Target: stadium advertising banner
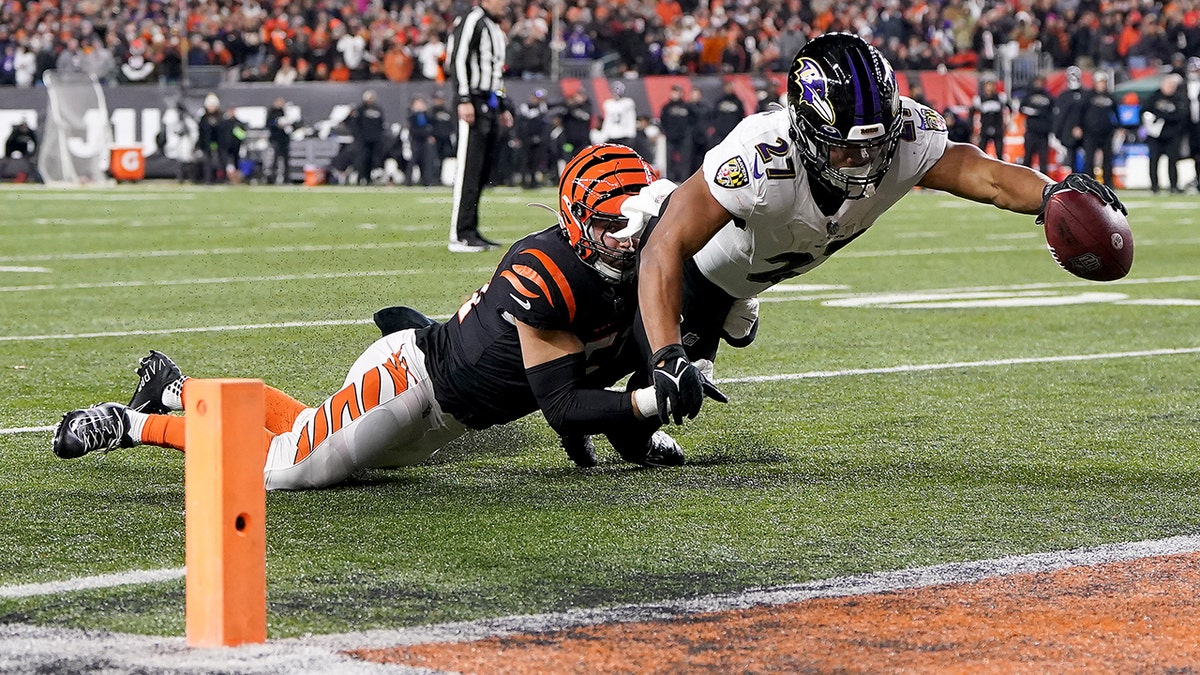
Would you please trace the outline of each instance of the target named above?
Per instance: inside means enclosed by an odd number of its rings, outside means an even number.
[[[389,125],[406,122],[411,101],[419,95],[428,101],[436,91],[444,94],[451,109],[454,104],[452,83],[371,81],[304,83],[282,86],[260,83],[229,83],[207,89],[160,85],[123,85],[103,87],[112,128],[111,146],[119,148],[141,148],[146,164],[146,178],[175,177],[174,163],[162,157],[157,141],[166,111],[180,105],[198,118],[206,95],[213,92],[219,97],[222,110],[235,107],[237,117],[251,129],[264,129],[268,107],[279,96],[298,108],[302,123],[313,137],[324,139],[337,134],[337,125],[361,100],[364,90],[374,89]],[[639,114],[655,118],[669,97],[671,85],[680,84],[687,90],[699,88],[710,106],[722,96],[723,76],[657,76],[626,80],[626,94],[635,100]],[[510,101],[517,106],[538,89],[546,90],[546,100],[553,105],[581,87],[588,93],[598,123],[602,103],[611,96],[609,80],[605,78],[564,79],[557,82],[512,80],[505,83]],[[44,128],[49,100],[44,86],[29,88],[4,87],[0,100],[0,139],[7,138],[13,126],[23,120],[39,131]],[[783,89],[783,74],[752,76],[741,74],[727,77],[735,82],[735,91],[750,112],[759,108],[760,97],[775,98]],[[959,78],[957,73],[942,74],[935,83],[922,76],[927,92],[969,100],[974,91],[974,75]],[[909,74],[897,73],[901,91],[907,94]],[[108,152],[104,148],[88,147],[97,152]]]

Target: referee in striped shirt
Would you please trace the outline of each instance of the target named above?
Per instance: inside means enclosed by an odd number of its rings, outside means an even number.
[[[455,252],[483,251],[497,248],[498,244],[483,237],[478,230],[478,210],[481,193],[497,148],[500,126],[513,126],[513,117],[504,95],[503,69],[505,62],[506,36],[499,24],[508,8],[509,0],[481,0],[479,5],[456,21],[449,49],[453,77],[456,81],[459,123],[457,146],[457,172],[454,188],[449,244],[449,250]]]

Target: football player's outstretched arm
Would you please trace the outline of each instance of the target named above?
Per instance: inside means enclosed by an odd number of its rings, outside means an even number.
[[[672,194],[665,210],[640,254],[638,279],[639,305],[652,352],[680,342],[679,319],[682,303],[683,265],[685,261],[698,251],[726,224],[732,220],[732,215],[712,197],[702,172],[698,171],[680,185]]]
[[[626,426],[633,421],[656,415],[654,388],[648,388],[629,393],[579,387],[585,372],[584,345],[572,332],[540,329],[516,320],[526,375],[539,406],[551,427],[561,435],[574,435],[603,433],[614,427]]]
[[[1030,168],[1005,162],[987,155],[974,145],[949,142],[944,154],[925,175],[918,184],[923,187],[944,191],[959,197],[979,202],[992,204],[999,208],[1030,215],[1037,214],[1042,206],[1044,187],[1054,182],[1043,174]]]
[[[728,399],[689,361],[681,342],[680,323],[684,263],[707,243],[733,216],[711,196],[702,171],[697,171],[673,192],[664,212],[648,239],[639,256],[639,306],[652,354],[648,360],[656,398],[656,411],[661,421],[682,424],[684,418],[695,418],[706,396],[722,402]]]

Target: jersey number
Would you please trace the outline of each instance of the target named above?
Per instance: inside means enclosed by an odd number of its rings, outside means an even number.
[[[489,284],[485,283],[481,288],[473,293],[472,297],[465,302],[460,308],[457,313],[457,320],[461,324],[469,312],[478,304],[482,301],[482,295],[487,291]]]
[[[747,276],[748,280],[755,283],[768,283],[773,285],[800,274],[800,269],[814,262],[814,257],[808,252],[786,252],[766,259],[769,263],[783,263],[780,267],[768,271],[751,274]]]
[[[806,252],[787,252],[765,259],[771,263],[782,263],[781,267],[765,272],[756,273],[746,276],[749,281],[757,283],[769,283],[773,285],[800,274],[801,269],[809,265],[815,260],[814,256]],[[824,250],[823,257],[829,257],[867,231],[863,229],[848,237],[830,242]]]
[[[777,137],[774,143],[760,143],[755,147],[764,164],[769,164],[774,157],[785,157],[785,168],[767,168],[765,174],[768,179],[789,179],[797,176],[793,159],[788,156],[788,144],[784,139]]]

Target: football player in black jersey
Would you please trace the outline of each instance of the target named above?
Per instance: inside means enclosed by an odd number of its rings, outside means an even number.
[[[540,409],[552,427],[564,438],[577,464],[596,463],[584,442],[588,434],[605,433],[623,459],[649,466],[682,464],[683,450],[661,430],[654,387],[622,392],[605,389],[640,366],[641,359],[630,337],[636,302],[636,238],[622,234],[630,230],[621,205],[658,177],[648,163],[624,145],[598,145],[583,150],[564,168],[559,189],[558,224],[513,243],[490,279],[446,323],[436,323],[407,308],[384,309],[375,317],[385,334],[362,354],[351,368],[342,389],[313,409],[276,389],[267,386],[263,442],[267,489],[305,489],[335,485],[357,470],[418,464],[465,431],[509,422]],[[53,452],[64,459],[143,443],[183,450],[185,418],[167,413],[183,409],[187,379],[169,358],[153,350],[138,369],[139,383],[130,404],[108,403],[66,413],[54,433]],[[722,398],[707,382],[709,395]]]

